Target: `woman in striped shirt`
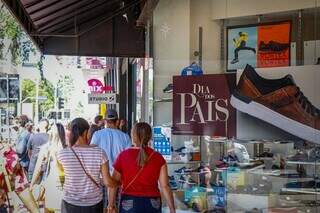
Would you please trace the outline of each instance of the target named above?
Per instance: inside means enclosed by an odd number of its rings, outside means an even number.
[[[94,213],[103,212],[103,204],[102,200],[103,196],[100,178],[102,176],[103,183],[109,187],[116,187],[116,182],[111,177],[109,172],[108,159],[104,151],[98,147],[88,145],[88,135],[89,125],[87,121],[82,118],[75,118],[71,124],[71,132],[69,142],[69,148],[64,149],[58,153],[58,161],[64,169],[65,179],[63,197],[61,208],[61,213],[70,213],[77,212]]]

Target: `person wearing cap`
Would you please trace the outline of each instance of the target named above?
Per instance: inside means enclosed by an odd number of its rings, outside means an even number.
[[[112,109],[108,109],[110,110],[107,110],[106,123],[107,128],[102,129],[95,132],[94,133],[91,140],[91,144],[99,147],[105,151],[108,157],[109,169],[111,174],[113,171],[113,165],[119,154],[123,151],[131,147],[132,144],[129,135],[125,133],[118,129],[118,112]],[[107,189],[105,189],[104,192],[104,205],[106,208],[107,204]]]
[[[118,129],[118,112],[112,109],[108,109],[110,110],[107,110],[106,122],[107,128],[99,130],[94,133],[92,137],[91,144],[96,145],[103,149],[106,153],[109,159],[109,167],[111,173],[113,169],[113,164],[115,160],[121,152],[130,147],[131,147],[131,140],[128,134],[124,133]]]

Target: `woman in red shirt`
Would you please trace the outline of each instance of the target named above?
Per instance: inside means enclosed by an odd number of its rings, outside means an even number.
[[[148,147],[150,141],[152,137],[152,130],[149,124],[145,123],[137,123],[133,128],[131,134],[132,140],[134,147],[127,149],[120,154],[114,164],[113,178],[118,181],[121,180],[122,186],[119,212],[134,213],[146,212],[151,213],[161,213],[161,200],[160,191],[157,184],[159,183],[170,210],[170,213],[175,213],[173,195],[169,186],[167,166],[165,161],[161,154]],[[115,188],[109,188],[108,211],[109,213],[116,212],[115,204],[115,200],[117,189]]]

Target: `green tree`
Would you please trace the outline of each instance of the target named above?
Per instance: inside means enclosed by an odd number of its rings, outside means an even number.
[[[72,97],[73,92],[75,88],[74,84],[74,80],[71,75],[60,75],[60,78],[57,84],[58,90],[61,94],[57,94],[60,95],[58,96],[64,98],[66,105],[70,103],[70,97]]]
[[[9,52],[11,55],[11,61],[13,65],[17,65],[29,60],[30,53],[35,53],[36,49],[33,44],[22,29],[21,27],[15,19],[9,12],[5,7],[3,3],[0,0],[0,59],[4,59]],[[9,46],[7,52],[5,49],[5,41],[10,41]]]
[[[47,111],[54,108],[54,87],[49,81],[45,79],[40,82],[39,87],[39,96],[45,96],[47,99],[43,102],[40,103],[40,108],[39,106],[40,113],[43,112]],[[36,95],[36,83],[29,79],[24,79],[22,82],[22,100],[28,97],[35,97]],[[35,98],[31,98],[28,102],[31,103],[35,103]]]

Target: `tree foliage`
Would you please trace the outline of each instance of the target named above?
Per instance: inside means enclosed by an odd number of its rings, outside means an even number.
[[[40,111],[47,111],[54,108],[54,87],[49,81],[45,79],[46,80],[42,80],[39,85],[39,96],[43,96],[47,98],[45,101],[40,103],[41,109]],[[28,97],[33,97],[26,102],[32,103],[35,103],[36,91],[36,83],[31,80],[27,79],[24,79],[22,82],[22,100],[23,100]]]
[[[58,96],[64,98],[66,104],[68,104],[70,101],[70,97],[72,97],[73,92],[75,88],[74,84],[74,80],[71,75],[60,75],[60,78],[57,84],[58,89],[59,93]]]
[[[11,54],[11,61],[13,65],[17,65],[29,60],[30,53],[35,53],[36,50],[33,44],[30,40],[26,35],[18,23],[15,19],[4,6],[4,5],[0,0],[0,59],[2,60],[8,56],[8,54]],[[5,48],[5,42],[8,41],[9,45],[8,49]]]

